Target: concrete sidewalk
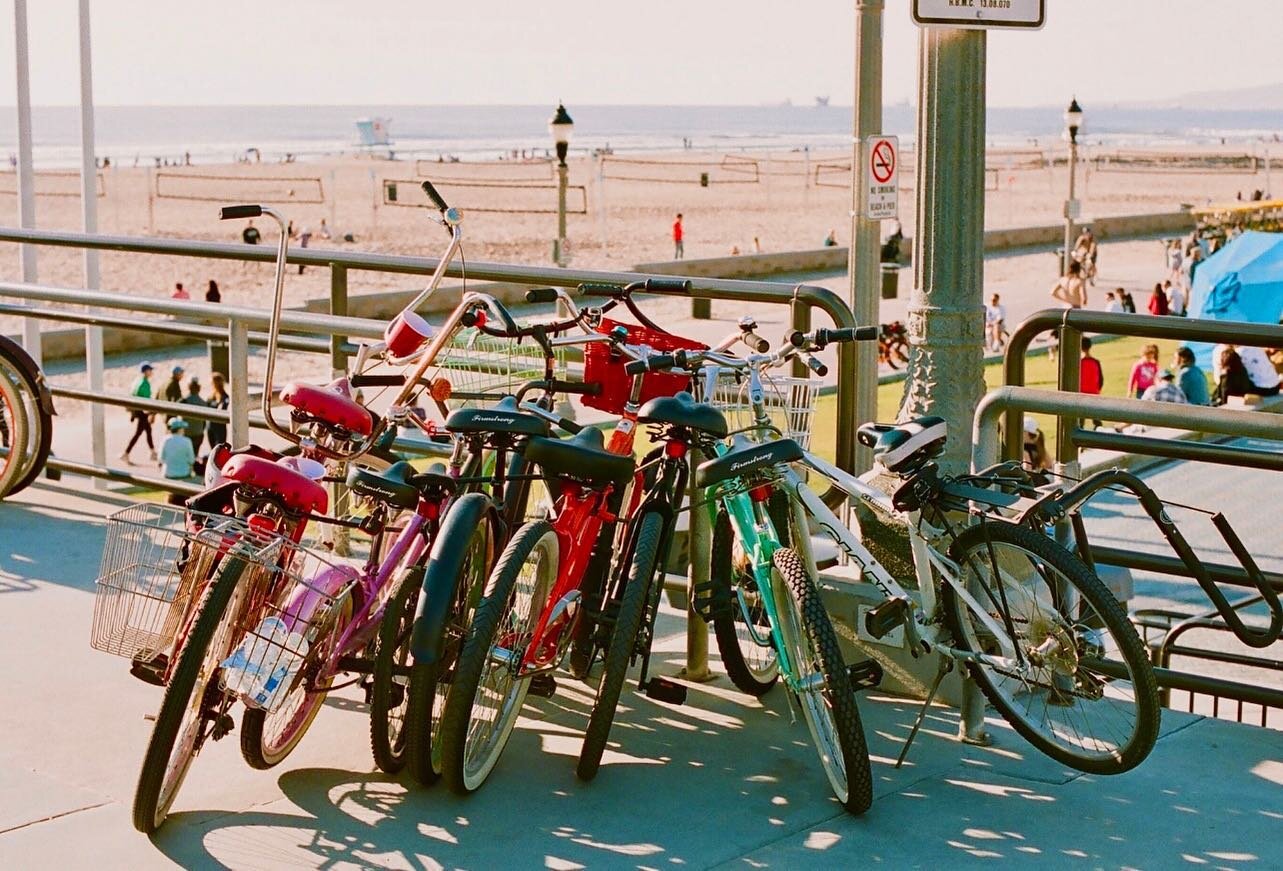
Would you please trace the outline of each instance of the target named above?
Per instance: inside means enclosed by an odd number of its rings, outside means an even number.
[[[934,707],[904,769],[891,766],[917,712],[914,703],[883,696],[861,699],[873,759],[877,800],[866,818],[850,819],[832,799],[803,724],[793,720],[778,687],[760,702],[735,692],[725,678],[693,688],[687,705],[673,708],[627,692],[600,776],[585,786],[572,773],[590,697],[568,677],[555,697],[531,705],[493,777],[481,792],[466,800],[372,772],[366,711],[351,690],[335,694],[296,753],[272,772],[251,771],[239,758],[236,737],[209,746],[195,764],[167,826],[152,840],[135,833],[128,819],[134,781],[161,692],[128,676],[126,661],[87,649],[92,593],[106,515],[126,502],[73,481],[67,486],[39,485],[0,505],[0,655],[7,664],[0,706],[0,868],[200,868],[675,867],[968,867],[1005,859],[1038,868],[1278,867],[1283,864],[1283,733],[1164,711],[1163,736],[1151,758],[1136,771],[1113,779],[1079,775],[1039,755],[995,719],[996,747],[974,748],[956,743],[957,712]],[[665,612],[661,629],[666,673],[681,666],[684,628],[676,612]]]

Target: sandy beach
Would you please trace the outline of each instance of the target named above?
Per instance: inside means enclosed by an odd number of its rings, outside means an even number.
[[[425,176],[439,183],[444,196],[465,211],[465,256],[473,261],[549,264],[556,230],[556,187],[550,163],[398,161],[348,157],[311,162],[163,168],[152,170],[114,165],[102,171],[98,226],[102,233],[238,241],[245,222],[218,222],[219,204],[262,201],[276,205],[300,228],[312,229],[311,247],[422,255],[439,254],[443,236],[422,209],[405,205],[425,202],[414,181]],[[839,245],[848,244],[850,193],[842,155],[783,153],[751,155],[689,152],[609,158],[601,168],[588,157],[571,159],[568,228],[572,264],[615,269],[672,258],[671,225],[676,212],[684,213],[686,258],[717,257],[732,253],[817,248],[832,229]],[[1266,174],[1092,168],[1086,161],[1077,172],[1083,218],[1176,210],[1180,205],[1227,201],[1266,185]],[[261,305],[271,270],[216,261],[105,253],[101,254],[102,288],[144,296],[168,296],[180,280],[198,299],[209,279],[218,281],[226,301]],[[990,153],[986,205],[987,229],[1059,223],[1067,184],[1065,164],[1030,166],[1028,152]],[[41,228],[79,230],[82,221],[75,174],[40,176],[37,191],[70,195],[37,197],[37,221]],[[76,288],[83,281],[80,251],[46,248],[39,250],[39,282]],[[287,305],[329,293],[326,270],[288,276]],[[909,236],[915,223],[911,155],[906,155],[901,177],[900,220]],[[410,286],[415,282],[355,271],[350,277],[351,293]],[[17,225],[17,197],[0,192],[0,225]],[[0,280],[18,280],[17,257],[0,257]],[[396,181],[400,206],[383,203],[383,187]],[[269,221],[259,221],[265,244],[274,244],[275,232]],[[497,208],[544,209],[540,214],[485,211]],[[334,237],[328,241],[316,235],[324,218]],[[16,324],[0,319],[0,329],[13,333]],[[707,188],[697,183],[702,172],[710,174]],[[175,199],[171,196],[201,196],[203,200]]]

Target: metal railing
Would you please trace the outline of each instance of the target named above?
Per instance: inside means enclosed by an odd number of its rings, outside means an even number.
[[[988,394],[976,409],[973,430],[973,468],[982,468],[1000,459],[1020,459],[1023,412],[1040,412],[1057,416],[1057,469],[1076,477],[1080,448],[1100,448],[1140,455],[1283,472],[1283,454],[1258,448],[1205,443],[1087,430],[1078,424],[1085,418],[1142,424],[1217,435],[1283,441],[1283,416],[1255,411],[1107,397],[1079,393],[1079,348],[1083,331],[1136,337],[1283,348],[1283,326],[1077,310],[1045,310],[1030,316],[1013,332],[1004,357],[1004,386]],[[1196,627],[1239,635],[1234,614],[1211,613],[1138,612],[1133,619],[1145,631],[1163,629],[1162,641],[1150,645],[1156,674],[1166,705],[1172,689],[1188,692],[1191,711],[1197,694],[1211,697],[1213,714],[1219,716],[1221,699],[1238,702],[1238,719],[1243,720],[1243,703],[1261,705],[1263,726],[1268,708],[1283,708],[1283,692],[1220,677],[1170,669],[1173,656],[1273,671],[1283,670],[1277,659],[1178,645],[1179,637]],[[1213,583],[1283,592],[1283,576],[1261,571],[1254,580],[1243,567],[1201,561],[1194,571],[1184,559],[1089,543],[1080,524],[1074,531],[1087,561],[1172,576],[1195,578],[1198,572]],[[1024,388],[1026,353],[1033,337],[1049,330],[1059,331],[1057,391]],[[1257,595],[1232,605],[1234,611],[1261,600]]]

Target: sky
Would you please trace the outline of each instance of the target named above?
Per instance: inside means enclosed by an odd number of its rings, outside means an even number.
[[[210,105],[551,104],[753,105],[829,95],[834,104],[852,104],[855,0],[544,0],[365,0],[92,0],[95,101],[101,105]],[[988,101],[991,106],[1058,106],[1071,94],[1092,105],[1164,100],[1186,93],[1283,82],[1283,52],[1278,51],[1283,9],[1278,0],[1048,0],[1047,25],[1042,31],[993,32],[988,37]],[[78,103],[77,0],[28,0],[33,104],[72,105]],[[910,22],[910,0],[886,0],[884,18],[884,102],[915,101],[918,29]],[[13,105],[15,90],[13,0],[0,0],[0,105]]]

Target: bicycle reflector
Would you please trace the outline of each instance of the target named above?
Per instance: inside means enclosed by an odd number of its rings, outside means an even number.
[[[432,399],[438,402],[445,402],[452,396],[452,386],[450,381],[442,376],[432,380],[430,388],[430,395]]]

